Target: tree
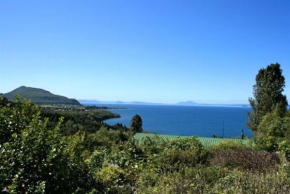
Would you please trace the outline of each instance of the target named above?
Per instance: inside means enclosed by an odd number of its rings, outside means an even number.
[[[134,132],[134,133],[138,133],[143,131],[142,126],[142,119],[137,113],[132,119],[130,123],[130,130]]]
[[[281,93],[284,91],[285,83],[285,79],[280,68],[280,64],[276,63],[277,64],[272,64],[268,65],[266,69],[260,69],[256,77],[256,83],[253,87],[253,96],[255,97],[249,99],[249,102],[252,108],[253,113],[248,113],[249,120],[247,124],[250,129],[254,132],[257,132],[259,123],[262,121],[263,116],[269,113],[272,113],[276,108],[281,116],[286,112],[288,104],[286,96]]]

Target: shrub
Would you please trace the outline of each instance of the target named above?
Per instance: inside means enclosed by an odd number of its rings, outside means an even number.
[[[154,172],[148,172],[144,175],[142,174],[140,181],[141,181],[140,186],[137,190],[137,193],[151,194],[178,194],[182,193],[209,194],[214,193],[241,194],[248,193],[265,194],[263,193],[275,194],[279,193],[284,194],[289,193],[290,185],[290,170],[289,165],[285,165],[276,170],[270,170],[266,172],[261,172],[239,171],[238,169],[230,170],[226,168],[216,166],[208,167],[199,166],[192,168],[187,168],[179,172],[171,172],[164,174],[158,174]]]
[[[65,144],[61,138],[59,131],[60,122],[53,130],[46,130],[47,120],[41,120],[39,116],[40,113],[37,106],[31,105],[30,101],[24,99],[21,103],[18,98],[13,107],[8,106],[0,108],[0,129],[1,133],[0,150],[1,155],[0,160],[0,169],[1,179],[0,184],[1,192],[14,193],[45,193],[65,191],[68,189],[68,184],[59,184],[58,180],[63,179],[69,171],[64,167],[67,163],[66,157],[63,154]]]
[[[218,193],[233,194],[231,193],[239,194],[250,193],[265,194],[263,193],[272,194],[288,194],[290,189],[290,185],[289,176],[287,181],[287,179],[284,175],[280,175],[284,172],[280,171],[270,171],[265,173],[261,173],[243,172],[236,170],[232,170],[228,175],[221,179],[217,180],[216,184],[212,188],[210,193]]]
[[[209,165],[218,165],[226,167],[244,169],[242,170],[259,171],[265,171],[263,170],[274,168],[280,161],[278,155],[274,153],[270,153],[263,151],[254,150],[246,149],[233,149],[231,150],[214,150],[210,151],[209,156],[207,161]]]
[[[279,145],[278,149],[280,149],[278,150],[282,152],[287,160],[290,161],[290,140],[285,140],[283,141],[278,144]]]
[[[276,110],[274,113],[268,114],[264,116],[261,122],[258,127],[258,131],[256,135],[256,141],[255,141],[257,148],[271,152],[274,152],[279,150],[279,143],[280,143],[285,140],[289,139],[290,129],[290,119],[289,115],[284,116],[280,116]]]
[[[237,142],[226,140],[218,144],[210,147],[209,150],[227,150],[242,149],[246,148],[251,149],[251,146],[250,145],[246,145],[241,142]]]
[[[157,136],[149,137],[148,136],[144,138],[140,145],[140,147],[147,156],[150,157],[154,155],[158,154],[164,150],[164,145],[165,147],[166,143],[164,139],[156,135]]]
[[[97,173],[97,177],[103,185],[104,189],[104,193],[113,193],[111,194],[120,193],[131,193],[130,190],[131,190],[129,185],[126,184],[125,174],[124,170],[119,167],[114,165],[109,165],[111,166],[104,167]]]
[[[0,193],[72,193],[78,190],[78,193],[86,193],[95,187],[86,166],[76,157],[71,158],[69,152],[67,152],[67,139],[62,137],[59,131],[61,121],[52,129],[47,129],[47,124],[48,120],[40,118],[40,113],[38,107],[31,104],[29,100],[17,101],[12,106],[8,105],[0,108],[0,151],[1,155],[0,160]]]
[[[161,193],[169,194],[192,193],[209,193],[211,186],[212,188],[217,180],[226,176],[228,170],[223,168],[217,167],[213,167],[207,168],[203,166],[198,166],[193,168],[185,168],[179,171],[170,172],[162,174],[159,174],[154,171],[147,171],[140,175],[140,179],[139,188],[137,189],[137,193],[142,193],[149,194],[154,193],[158,194]]]
[[[163,171],[172,171],[177,170],[181,168],[188,167],[193,167],[205,161],[206,155],[207,153],[200,142],[194,137],[190,138],[173,140],[166,143],[164,149],[160,154],[159,153],[155,159],[156,165]]]

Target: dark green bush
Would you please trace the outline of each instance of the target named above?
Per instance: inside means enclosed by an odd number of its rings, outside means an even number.
[[[207,153],[206,151],[200,142],[194,137],[190,138],[182,139],[180,139],[169,141],[166,143],[162,152],[156,156],[155,160],[154,160],[157,166],[163,171],[172,171],[177,170],[181,168],[188,167],[193,167],[204,162],[206,158]]]

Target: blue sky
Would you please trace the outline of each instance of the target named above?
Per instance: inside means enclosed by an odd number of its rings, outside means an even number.
[[[60,0],[25,0],[0,0],[0,92],[6,93],[22,85],[46,89],[54,93],[78,99],[94,99],[106,101],[138,101],[171,103],[190,100],[202,103],[247,103],[248,97],[252,97],[252,87],[258,70],[272,63],[280,62],[286,81],[285,93],[290,99],[290,0],[187,0],[126,0],[106,1],[96,0],[70,1]]]

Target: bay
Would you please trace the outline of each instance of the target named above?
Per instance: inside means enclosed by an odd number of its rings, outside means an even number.
[[[113,125],[117,123],[120,123],[129,127],[130,121],[135,114],[139,114],[143,121],[143,128],[145,131],[162,134],[191,136],[193,135],[203,137],[211,137],[214,135],[222,137],[224,133],[224,137],[240,137],[242,129],[244,129],[244,134],[249,137],[253,136],[252,132],[247,128],[246,123],[248,119],[246,113],[252,110],[248,107],[236,107],[232,106],[228,107],[210,106],[185,106],[163,105],[154,105],[112,104],[103,104],[101,106],[127,108],[125,109],[111,109],[110,111],[121,115],[121,118],[110,119],[105,121],[108,124]]]

